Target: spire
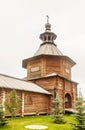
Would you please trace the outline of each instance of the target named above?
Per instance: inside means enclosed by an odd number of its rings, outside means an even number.
[[[45,32],[44,32],[40,34],[40,39],[42,40],[42,44],[41,42],[40,47],[34,55],[34,56],[43,55],[41,54],[48,55],[62,55],[62,54],[59,49],[58,49],[56,44],[54,44],[54,40],[56,39],[57,35],[55,33],[51,32],[51,24],[49,22],[49,17],[47,14],[46,19],[45,30],[46,28]]]
[[[49,16],[47,14],[46,18],[47,16],[47,23],[45,24],[46,32],[49,31],[47,32],[51,31],[51,24],[49,24]]]
[[[44,43],[54,43],[54,41],[56,38],[57,37],[56,34],[55,35],[52,31],[51,33],[51,24],[49,22],[49,16],[47,14],[46,18],[47,16],[47,23],[45,25],[45,32],[41,34],[40,33],[40,38],[43,42]]]
[[[83,97],[81,92],[81,88],[79,88],[79,97],[82,98]]]

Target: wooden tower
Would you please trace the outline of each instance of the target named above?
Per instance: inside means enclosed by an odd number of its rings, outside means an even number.
[[[67,56],[63,55],[59,49],[58,49],[56,44],[54,44],[54,41],[56,38],[57,37],[55,33],[51,32],[51,24],[49,23],[49,19],[47,19],[47,23],[45,25],[45,32],[41,34],[40,33],[40,38],[42,41],[42,43],[39,48],[36,52],[33,57],[26,59],[23,60],[23,67],[27,69],[27,80],[30,81],[34,82],[34,83],[39,85],[50,92],[51,92],[54,98],[57,96],[58,98],[61,102],[61,106],[64,110],[67,109],[72,109],[75,107],[75,103],[77,96],[77,83],[71,80],[71,68],[76,64],[72,59]]]

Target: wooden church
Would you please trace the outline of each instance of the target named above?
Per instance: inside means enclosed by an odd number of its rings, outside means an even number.
[[[67,56],[63,55],[59,49],[58,50],[56,43],[55,45],[54,41],[57,37],[57,35],[55,33],[51,32],[51,24],[50,24],[48,19],[47,18],[47,22],[45,25],[45,32],[41,34],[40,33],[40,38],[42,41],[42,43],[39,48],[36,52],[33,57],[23,60],[23,67],[27,69],[27,80],[32,82],[40,86],[51,93],[55,99],[57,95],[57,97],[62,103],[61,105],[63,109],[68,109],[66,108],[73,109],[75,106],[75,102],[77,98],[77,83],[71,80],[71,68],[76,64],[72,59]]]
[[[9,115],[9,114],[5,107],[6,97],[9,92],[14,89],[17,91],[17,95],[20,97],[22,102],[20,107],[18,111],[17,109],[17,114],[19,115],[38,114],[43,114],[45,113],[50,114],[52,109],[52,100],[57,97],[61,102],[61,104],[60,106],[64,109],[62,110],[73,109],[75,108],[75,102],[77,98],[77,82],[72,81],[71,78],[71,68],[76,64],[72,59],[67,56],[63,55],[59,49],[58,49],[56,43],[55,45],[54,41],[56,38],[57,37],[55,33],[51,32],[51,24],[49,23],[49,19],[47,19],[47,23],[45,25],[45,32],[41,34],[40,33],[40,38],[42,41],[42,43],[39,48],[36,52],[33,57],[26,59],[23,60],[22,64],[25,69],[27,69],[27,77],[24,79],[20,79],[12,77],[6,75],[0,74],[0,104],[2,104],[5,115]]]

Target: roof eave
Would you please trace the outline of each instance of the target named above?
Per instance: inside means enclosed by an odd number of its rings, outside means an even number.
[[[42,77],[38,77],[29,79],[28,81],[33,81],[34,80],[47,78],[52,77],[58,77],[56,76],[60,77],[61,77],[61,78],[74,83],[78,84],[80,84],[72,80],[66,78],[56,73],[57,74],[52,75],[51,73],[51,75],[47,75]]]
[[[71,63],[71,66],[73,66],[77,63],[75,62],[70,58],[68,56],[60,55],[50,55],[42,54],[40,55],[39,55],[25,59],[23,60],[22,67],[25,68],[26,68],[28,62],[34,60],[35,60],[44,56],[48,56],[59,57],[63,58],[67,60]]]

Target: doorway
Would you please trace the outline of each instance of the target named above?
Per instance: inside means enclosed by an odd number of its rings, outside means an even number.
[[[68,93],[66,93],[65,96],[65,108],[71,108],[72,106],[72,102],[71,95]]]

